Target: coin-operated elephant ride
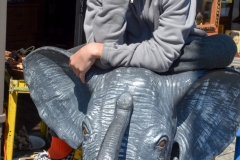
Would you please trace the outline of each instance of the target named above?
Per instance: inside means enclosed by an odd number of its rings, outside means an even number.
[[[72,53],[69,51],[52,47],[42,47],[29,54],[24,61],[24,72],[25,80],[30,90],[30,94],[38,110],[40,116],[51,129],[62,139],[75,149],[82,146],[84,160],[117,160],[167,160],[171,159],[188,160],[210,160],[221,153],[233,140],[240,123],[240,73],[234,69],[228,68],[209,70],[190,71],[171,75],[160,75],[151,71],[142,68],[126,67],[115,68],[110,70],[102,70],[94,66],[90,70],[86,76],[87,82],[83,84],[79,78],[75,75],[69,65],[69,58]]]

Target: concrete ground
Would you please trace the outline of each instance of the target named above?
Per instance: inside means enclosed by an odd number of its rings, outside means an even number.
[[[235,142],[237,141],[234,140],[220,155],[215,158],[215,160],[234,160],[235,146]]]

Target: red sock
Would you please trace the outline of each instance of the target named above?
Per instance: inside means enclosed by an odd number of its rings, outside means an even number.
[[[70,154],[72,152],[73,148],[72,148],[64,141],[59,138],[57,138],[53,136],[52,135],[52,140],[50,148],[48,150],[49,157],[53,159],[58,160],[58,159],[60,160],[64,158]]]

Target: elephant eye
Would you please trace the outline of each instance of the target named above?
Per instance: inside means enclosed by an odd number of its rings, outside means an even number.
[[[165,147],[166,143],[167,145],[167,137],[163,136],[165,137],[160,138],[158,145],[158,146],[162,148]]]
[[[164,147],[166,145],[166,141],[164,140],[162,140],[159,144],[160,147]]]

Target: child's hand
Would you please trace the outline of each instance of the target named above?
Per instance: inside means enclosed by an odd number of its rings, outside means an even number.
[[[96,60],[97,59],[101,57],[103,48],[103,44],[101,43],[89,43],[76,52],[75,54],[70,57],[70,61],[69,65],[73,70],[77,77],[78,76],[80,78],[83,83],[85,83],[85,75],[86,73],[94,63]]]

